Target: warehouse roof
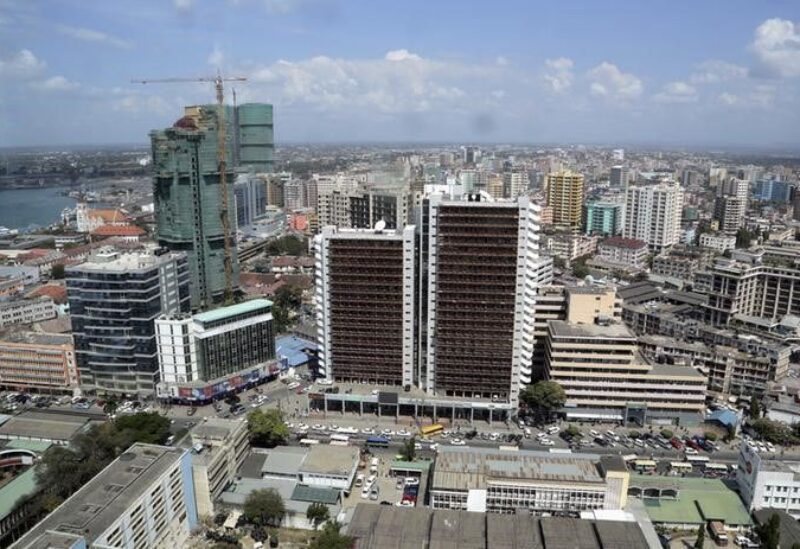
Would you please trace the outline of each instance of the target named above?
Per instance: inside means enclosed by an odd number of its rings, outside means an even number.
[[[434,468],[432,488],[461,490],[482,489],[492,480],[507,479],[528,481],[568,482],[590,484],[603,484],[603,478],[598,471],[597,464],[599,456],[591,454],[552,454],[547,452],[521,451],[510,453],[488,448],[474,448],[442,447],[438,455]]]
[[[204,323],[212,322],[248,313],[257,311],[264,308],[269,308],[273,305],[271,301],[264,299],[254,299],[238,304],[219,308],[195,315],[194,320]]]
[[[12,417],[0,426],[0,438],[13,439],[17,438],[33,440],[56,441],[69,441],[82,429],[86,426],[91,417],[62,414],[57,414],[28,411]]]
[[[635,336],[624,324],[618,323],[611,323],[607,325],[581,324],[574,324],[559,320],[550,320],[548,323],[551,333],[556,337],[584,338],[627,339],[635,341]]]

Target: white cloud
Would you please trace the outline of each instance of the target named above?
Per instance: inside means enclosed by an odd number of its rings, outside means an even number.
[[[697,90],[691,85],[682,81],[674,81],[665,85],[660,92],[656,94],[653,98],[656,102],[665,103],[688,103],[698,101]]]
[[[111,103],[112,110],[120,112],[124,112],[137,114],[144,113],[151,114],[155,113],[160,115],[167,116],[176,112],[175,105],[171,105],[167,100],[155,95],[145,95],[132,92],[126,95],[123,95],[117,99],[113,99]]]
[[[385,55],[385,59],[389,61],[406,61],[410,60],[417,61],[421,60],[421,57],[416,54],[412,53],[405,49],[398,50],[394,50],[390,51]]]
[[[696,84],[712,84],[734,80],[743,78],[747,76],[747,68],[735,64],[720,60],[709,60],[695,66],[695,71],[691,74],[690,79],[691,83]]]
[[[381,59],[344,59],[322,56],[296,61],[279,61],[268,66],[254,68],[248,75],[251,84],[242,93],[250,98],[264,94],[281,106],[306,105],[322,111],[356,108],[383,113],[413,113],[418,112],[468,110],[470,98],[475,101],[495,101],[504,93],[498,86],[515,77],[512,71],[492,63],[481,65],[428,59],[404,49],[388,51]]]
[[[723,104],[727,106],[732,106],[738,104],[740,101],[740,99],[737,95],[726,92],[722,92],[718,97],[718,100]]]
[[[54,76],[40,82],[33,83],[33,86],[37,89],[44,91],[52,91],[56,92],[63,91],[70,91],[78,89],[80,86],[79,84],[71,81],[62,76],[58,75],[59,76]]]
[[[495,60],[495,63],[500,66],[505,66],[509,65],[509,61],[506,57],[502,56],[498,56]]]
[[[191,11],[194,5],[195,0],[173,0],[174,7],[181,12],[186,12]]]
[[[10,80],[15,79],[23,80],[33,78],[41,74],[46,67],[46,63],[40,60],[28,49],[23,49],[8,56],[4,56],[0,55],[0,77]]]
[[[624,73],[614,64],[608,62],[604,62],[588,71],[587,75],[590,81],[590,91],[592,95],[618,101],[628,101],[638,98],[642,93],[644,88],[641,80],[631,73]]]
[[[506,94],[505,90],[492,90],[490,94],[493,98],[499,101],[505,98]]]
[[[753,86],[749,89],[740,91],[734,93],[727,91],[722,93],[717,96],[717,100],[722,104],[726,106],[734,106],[744,108],[771,109],[775,104],[776,87],[768,84],[761,84]]]
[[[793,77],[800,76],[800,27],[791,21],[778,18],[774,18],[765,21],[757,27],[751,49],[755,54],[763,69],[772,75],[776,76]]]
[[[117,37],[104,32],[86,28],[74,27],[63,25],[58,25],[58,31],[63,34],[81,41],[93,43],[100,43],[105,44],[122,49],[130,49],[133,43]]]
[[[554,59],[549,59],[545,60],[546,70],[544,78],[553,92],[558,94],[563,93],[571,88],[574,78],[572,71],[574,63],[571,59],[562,57]]]
[[[207,59],[208,64],[213,65],[211,66],[219,67],[223,64],[225,57],[223,52],[219,46],[216,44],[213,50]]]
[[[293,12],[299,8],[304,4],[304,0],[264,0],[264,5],[269,13],[277,15],[282,15]]]

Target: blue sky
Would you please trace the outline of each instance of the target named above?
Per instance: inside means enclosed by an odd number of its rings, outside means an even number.
[[[180,116],[183,105],[211,101],[214,90],[203,84],[131,85],[130,79],[226,74],[246,76],[250,82],[235,86],[239,100],[274,103],[277,143],[305,141],[427,141],[708,145],[797,146],[800,131],[800,4],[797,0],[673,0],[669,2],[614,0],[438,1],[328,0],[0,0],[0,146],[124,143],[146,143],[148,130],[169,125]]]

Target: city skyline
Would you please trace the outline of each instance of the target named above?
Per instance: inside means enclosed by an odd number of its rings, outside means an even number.
[[[131,85],[132,79],[223,74],[246,76],[250,82],[236,87],[237,99],[275,104],[276,142],[486,142],[543,143],[566,142],[776,147],[794,146],[798,136],[797,94],[800,71],[800,6],[789,2],[674,2],[662,7],[619,1],[612,6],[576,1],[558,5],[505,2],[491,10],[455,2],[386,4],[327,0],[280,0],[216,2],[185,0],[112,5],[1,0],[0,9],[0,147],[96,144],[145,143],[148,130],[170,124],[184,105],[213,102],[213,88],[202,84]]]

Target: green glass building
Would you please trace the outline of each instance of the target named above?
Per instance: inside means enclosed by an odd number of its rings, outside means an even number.
[[[584,232],[588,235],[594,234],[598,235],[611,236],[621,234],[624,215],[624,206],[622,203],[606,202],[588,202],[584,209]]]

